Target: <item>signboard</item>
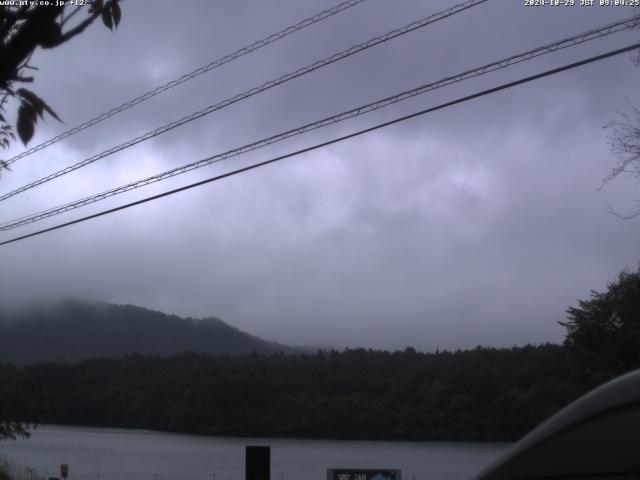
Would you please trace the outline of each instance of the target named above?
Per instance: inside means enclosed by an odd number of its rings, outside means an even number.
[[[65,479],[68,477],[69,466],[66,464],[61,464],[60,467],[61,476],[64,480]]]
[[[401,470],[397,469],[360,469],[338,468],[327,469],[327,480],[401,480]]]

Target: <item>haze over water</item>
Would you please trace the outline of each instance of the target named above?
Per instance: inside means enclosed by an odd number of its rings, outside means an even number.
[[[55,426],[39,426],[29,439],[0,443],[0,455],[9,458],[14,462],[31,467],[45,476],[59,476],[59,465],[66,462],[70,467],[69,480],[238,480],[244,478],[244,446],[249,445],[271,445],[271,477],[275,480],[326,479],[326,469],[330,467],[374,468],[400,468],[404,480],[459,480],[467,479],[493,460],[506,448],[508,444],[488,443],[349,441],[280,439],[222,438],[134,430]]]

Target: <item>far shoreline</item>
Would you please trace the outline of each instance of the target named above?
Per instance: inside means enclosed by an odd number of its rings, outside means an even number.
[[[40,429],[49,427],[67,429],[82,429],[87,431],[124,434],[128,433],[148,435],[164,435],[187,436],[226,440],[259,440],[263,439],[278,440],[297,440],[327,442],[344,442],[399,443],[417,444],[421,443],[440,444],[465,444],[510,445],[519,439],[463,438],[446,439],[438,438],[426,438],[418,439],[395,437],[369,437],[365,436],[355,437],[311,435],[303,435],[291,436],[272,434],[252,434],[232,433],[228,434],[197,432],[177,431],[118,426],[71,424],[42,423],[28,428],[29,433],[35,433]]]

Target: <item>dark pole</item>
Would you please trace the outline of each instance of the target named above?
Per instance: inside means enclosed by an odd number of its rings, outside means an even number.
[[[245,480],[270,480],[270,446],[246,446],[246,452],[245,463],[246,470]]]

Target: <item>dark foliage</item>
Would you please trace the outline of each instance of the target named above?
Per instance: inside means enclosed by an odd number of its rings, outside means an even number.
[[[16,88],[16,84],[30,83],[34,80],[33,76],[26,75],[25,71],[33,71],[38,69],[29,64],[32,55],[37,48],[48,49],[58,47],[80,34],[100,16],[104,26],[112,30],[118,26],[122,15],[119,0],[88,0],[81,5],[73,5],[69,2],[29,2],[15,2],[11,5],[0,4],[0,112],[4,112],[8,100],[12,98],[18,102],[17,116],[15,128],[21,141],[26,145],[33,136],[38,120],[44,118],[45,112],[60,120],[54,111],[38,96],[33,92],[24,88]],[[0,149],[6,148],[15,137],[13,125],[7,121],[4,115],[0,114]],[[0,160],[0,170],[8,167],[6,161]],[[75,16],[83,10],[87,13],[83,18]]]
[[[590,299],[579,301],[578,306],[568,309],[568,321],[560,323],[568,329],[565,344],[569,347],[577,365],[581,380],[587,386],[592,387],[611,377],[640,367],[640,266],[636,272],[622,272],[616,281],[608,285],[607,291],[603,293],[592,291]]]
[[[412,349],[394,353],[359,349],[342,352],[319,352],[314,355],[275,355],[213,356],[189,354],[166,358],[132,355],[117,359],[90,360],[75,364],[40,364],[22,367],[8,365],[0,366],[0,384],[9,386],[32,402],[33,413],[21,419],[34,422],[139,428],[221,435],[255,435],[348,438],[423,439],[513,439],[523,434],[580,394],[571,382],[566,349],[555,344],[506,349],[478,348],[470,351],[419,353]]]
[[[14,394],[11,390],[5,389],[0,389],[0,440],[7,439],[15,439],[19,437],[29,437],[28,426],[14,419],[20,418],[29,414],[24,401]]]

